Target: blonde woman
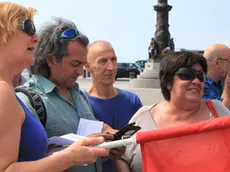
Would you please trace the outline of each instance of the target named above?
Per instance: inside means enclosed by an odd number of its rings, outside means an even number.
[[[33,17],[36,12],[35,8],[27,8],[18,4],[7,2],[1,2],[0,5],[0,146],[0,171],[9,172],[13,171],[34,172],[52,171],[52,172],[65,170],[69,167],[87,163],[95,162],[98,156],[108,156],[108,150],[90,147],[88,146],[103,143],[103,138],[90,138],[74,143],[63,151],[48,157],[45,157],[47,149],[47,135],[42,125],[29,111],[21,101],[14,93],[14,87],[12,83],[13,76],[14,76],[33,63],[33,55],[36,43],[39,41],[33,21]]]

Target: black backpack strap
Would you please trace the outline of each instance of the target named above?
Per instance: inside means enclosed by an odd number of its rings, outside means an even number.
[[[40,120],[40,121],[44,127],[45,127],[47,119],[47,114],[45,106],[40,96],[34,91],[30,88],[25,86],[19,86],[15,88],[15,92],[21,92],[27,96],[29,100],[31,105],[35,110]]]
[[[80,95],[84,98],[88,105],[91,107],[91,105],[90,105],[88,100],[84,93],[79,89],[78,91]]]

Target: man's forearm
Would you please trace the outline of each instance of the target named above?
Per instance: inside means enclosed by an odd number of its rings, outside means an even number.
[[[130,169],[127,163],[122,160],[118,159],[117,160],[113,160],[113,162],[115,166],[116,172],[130,172]]]
[[[222,94],[223,101],[222,102],[229,110],[230,108],[230,99],[228,95],[225,95],[227,94],[229,93],[227,93],[225,94]]]
[[[227,75],[224,82],[224,87],[223,91],[222,96],[221,96],[223,100],[222,102],[229,110],[230,108],[230,69],[229,67],[227,74]]]
[[[230,108],[230,85],[225,85],[223,92],[221,98],[222,96],[223,101],[222,102],[229,110]]]

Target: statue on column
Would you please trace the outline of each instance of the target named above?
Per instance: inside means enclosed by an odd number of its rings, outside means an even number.
[[[162,57],[163,57],[175,51],[175,45],[172,37],[169,42],[167,47],[162,50]]]
[[[170,49],[172,53],[175,49],[174,39],[172,38],[171,38],[168,44],[169,49],[170,47]]]
[[[156,60],[159,54],[159,47],[157,41],[153,38],[152,37],[151,42],[148,49],[149,60],[154,60],[152,61]]]

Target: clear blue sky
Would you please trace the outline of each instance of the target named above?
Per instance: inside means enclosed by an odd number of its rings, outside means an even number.
[[[153,5],[157,4],[157,0],[55,0],[11,0],[14,2],[29,6],[35,7],[39,12],[35,19],[35,23],[38,29],[42,26],[42,23],[49,21],[52,16],[60,16],[74,21],[78,28],[89,37],[90,41],[101,40],[108,40],[114,47],[119,60],[123,62],[125,61],[130,62],[148,58],[148,54],[147,52],[151,37],[153,37],[155,30],[156,13],[153,9]],[[229,34],[230,28],[230,0],[168,0],[169,4],[173,6],[173,8],[170,13],[170,17],[169,22],[171,35],[174,39],[176,48],[199,49],[205,49],[210,43],[222,43],[230,46]]]

